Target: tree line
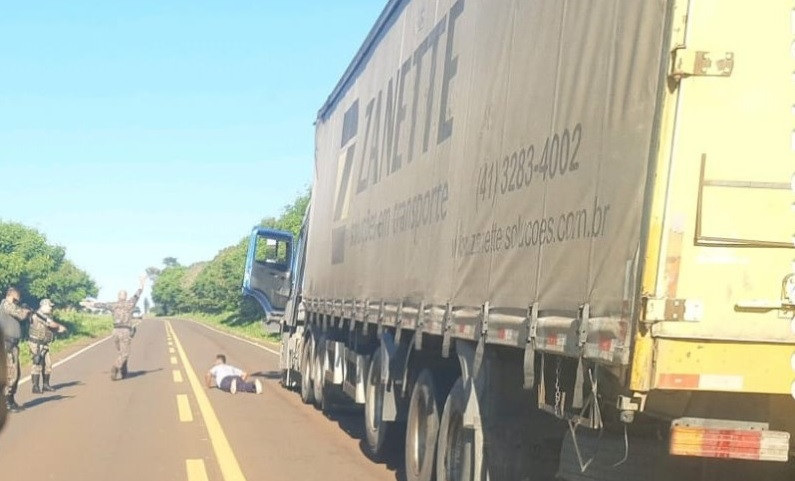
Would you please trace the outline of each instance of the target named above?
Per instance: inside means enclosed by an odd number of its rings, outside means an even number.
[[[261,315],[258,305],[249,299],[244,299],[241,294],[241,289],[248,242],[248,238],[244,237],[236,244],[222,249],[212,260],[199,262],[189,265],[181,265],[175,257],[163,258],[163,267],[148,267],[147,272],[153,281],[152,290],[152,298],[155,304],[155,312],[159,315],[170,315],[199,312],[209,314],[229,313],[242,320],[255,319]],[[295,237],[299,233],[305,211],[309,203],[310,194],[308,190],[284,207],[280,217],[262,219],[260,226],[292,232]]]
[[[66,252],[63,247],[49,243],[45,235],[37,230],[18,223],[0,221],[0,291],[4,294],[8,287],[15,286],[20,290],[22,302],[34,308],[38,307],[38,302],[44,298],[50,298],[59,308],[78,307],[80,301],[97,295],[98,288],[95,282],[88,274],[66,258]]]

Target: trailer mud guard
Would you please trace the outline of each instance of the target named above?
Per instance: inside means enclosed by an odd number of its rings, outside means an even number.
[[[474,463],[473,481],[485,481],[480,478],[483,471],[484,455],[484,437],[480,411],[479,398],[484,386],[485,378],[481,364],[484,347],[473,348],[470,342],[456,339],[456,349],[461,369],[461,376],[468,399],[463,418],[463,424],[465,428],[474,429],[474,439],[475,443],[474,452],[475,456]]]

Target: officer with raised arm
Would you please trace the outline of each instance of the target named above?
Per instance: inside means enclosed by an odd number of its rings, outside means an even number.
[[[50,378],[52,370],[52,365],[50,353],[50,343],[54,340],[56,332],[61,333],[66,332],[66,328],[51,318],[53,303],[48,299],[43,299],[40,303],[39,309],[31,315],[28,345],[32,356],[31,381],[33,394],[38,394],[55,390],[50,385]],[[39,386],[40,379],[44,382]]]
[[[135,307],[145,286],[147,276],[143,275],[140,279],[140,284],[138,289],[132,297],[128,299],[127,291],[123,290],[119,291],[117,301],[108,303],[90,302],[83,302],[82,306],[105,309],[111,312],[113,319],[113,338],[118,353],[117,358],[111,370],[111,379],[116,380],[123,379],[127,374],[127,364],[130,352],[130,348],[134,327],[132,321],[132,314]]]
[[[0,328],[3,332],[4,338],[4,346],[6,353],[6,370],[5,403],[9,412],[17,412],[22,409],[14,399],[20,375],[19,358],[19,342],[22,336],[21,322],[25,321],[31,313],[30,309],[19,305],[21,295],[19,290],[14,287],[10,287],[0,305]]]

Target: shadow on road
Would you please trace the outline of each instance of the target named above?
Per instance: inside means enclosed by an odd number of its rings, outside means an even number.
[[[132,371],[128,372],[126,377],[124,378],[126,379],[130,379],[145,375],[151,373],[161,371],[164,369],[162,368],[157,368],[159,369],[144,370]]]
[[[56,390],[76,386],[83,385],[83,381],[68,381],[70,382],[65,382],[57,384],[52,385],[52,388]]]
[[[257,377],[265,379],[280,379],[282,374],[278,371],[269,371],[267,372],[260,372],[252,373],[251,376],[253,377]]]
[[[325,414],[328,419],[337,423],[340,428],[353,439],[359,440],[359,446],[362,452],[367,456],[363,410],[361,406],[347,402],[334,406],[331,411]],[[406,481],[406,474],[404,470],[403,444],[405,437],[405,426],[398,425],[393,429],[397,429],[393,436],[389,436],[387,441],[388,449],[383,459],[373,461],[385,464],[388,469],[394,472],[396,481]]]
[[[28,409],[50,402],[57,401],[65,399],[73,398],[75,396],[67,396],[56,394],[56,395],[37,397],[36,399],[29,401],[23,405],[24,409]]]

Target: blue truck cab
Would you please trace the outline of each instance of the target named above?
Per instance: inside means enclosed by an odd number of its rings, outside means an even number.
[[[292,234],[288,232],[260,227],[254,227],[251,232],[249,241],[242,288],[243,295],[253,297],[262,308],[268,321],[278,321],[283,317],[292,289],[294,265],[293,245],[294,241]]]

